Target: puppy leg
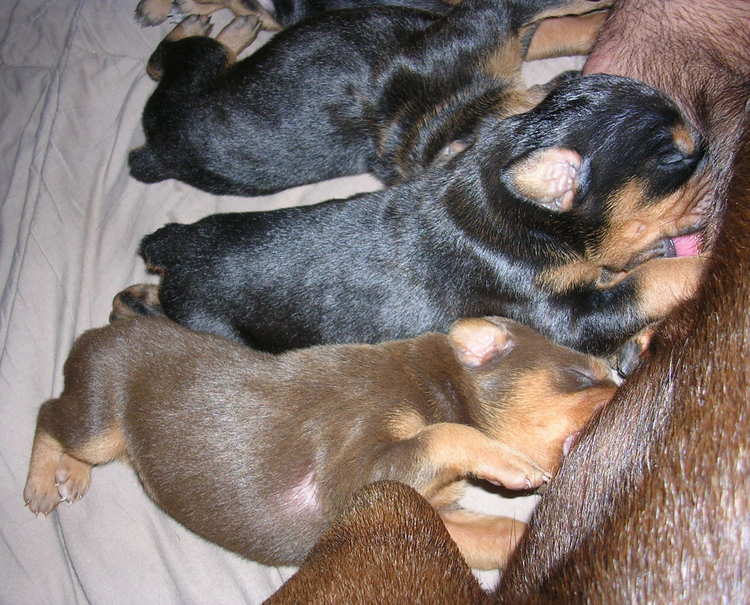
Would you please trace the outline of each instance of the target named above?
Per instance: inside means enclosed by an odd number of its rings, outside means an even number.
[[[468,565],[476,569],[490,569],[503,568],[516,547],[526,529],[526,524],[508,517],[485,515],[460,509],[438,511],[450,535],[457,545]]]
[[[172,9],[172,0],[140,0],[135,11],[135,19],[143,26],[153,26],[161,23],[167,19]]]
[[[176,51],[173,44],[189,37],[198,36],[203,37],[208,36],[212,28],[209,17],[191,15],[182,20],[160,43],[149,59],[147,66],[147,73],[155,81],[161,80],[167,70],[175,72],[188,68],[197,59],[200,66],[200,55],[196,58],[181,45]],[[223,67],[227,60],[223,57],[221,65]]]
[[[261,24],[257,17],[250,15],[245,16],[239,16],[234,19],[221,31],[216,40],[224,46],[228,52],[228,63],[233,63],[241,52],[251,44],[256,39],[257,35],[261,28]]]
[[[497,440],[491,439],[475,428],[457,423],[437,423],[422,428],[413,437],[395,442],[375,463],[372,480],[387,479],[397,480],[411,486],[435,505],[442,506],[448,504],[445,497],[446,487],[453,483],[470,476],[515,490],[524,490],[538,487],[549,479],[550,475],[527,456]]]
[[[159,289],[157,285],[153,284],[136,284],[123,290],[114,296],[112,306],[112,310],[109,317],[110,323],[117,320],[124,319],[130,319],[141,316],[164,315],[159,300]]]
[[[608,15],[608,11],[598,11],[586,15],[549,18],[540,22],[534,33],[526,53],[525,60],[534,60],[560,56],[588,54],[595,40],[600,29]]]
[[[273,16],[267,11],[255,0],[226,0],[227,7],[237,16],[253,16],[259,20],[263,29],[270,31],[278,31],[282,29],[281,25],[277,22]]]
[[[638,307],[643,315],[650,321],[655,321],[663,318],[679,304],[692,297],[698,288],[707,259],[699,256],[690,257],[660,258],[650,260],[628,273],[629,278],[622,281],[630,281],[635,285],[637,292]]]
[[[40,407],[27,480],[23,493],[24,501],[33,513],[49,514],[61,501],[70,502],[82,498],[89,486],[91,466],[111,461],[124,453],[124,439],[120,429],[112,418],[96,418],[86,417],[92,410],[81,407],[86,405],[85,398],[64,396],[48,401]],[[96,420],[109,420],[104,425]]]

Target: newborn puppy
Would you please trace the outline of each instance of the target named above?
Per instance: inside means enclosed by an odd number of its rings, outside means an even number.
[[[214,194],[258,195],[345,175],[372,172],[387,184],[402,181],[463,147],[483,115],[505,116],[528,109],[538,102],[545,91],[522,87],[520,68],[538,19],[560,13],[590,11],[609,2],[538,0],[513,3],[499,0],[467,0],[444,17],[405,7],[378,7],[325,13],[284,31],[242,62],[230,65],[257,34],[258,20],[250,17],[233,20],[214,40],[206,37],[211,27],[207,17],[188,17],[158,47],[149,61],[148,72],[160,82],[144,108],[143,123],[146,143],[129,154],[131,176],[148,183],[174,178]],[[554,54],[540,35],[533,40],[534,55]],[[550,33],[550,45],[557,49],[564,40]],[[588,37],[576,28],[574,38]]]
[[[676,254],[670,238],[695,230],[702,220],[678,193],[700,159],[700,144],[668,99],[636,81],[613,76],[592,76],[564,82],[532,111],[503,120],[485,119],[475,143],[446,164],[401,185],[348,199],[267,212],[218,214],[189,225],[170,224],[143,239],[140,252],[150,268],[162,274],[159,296],[161,307],[150,307],[193,329],[219,334],[271,352],[323,343],[375,342],[446,329],[459,316],[504,315],[531,326],[557,342],[588,353],[608,355],[634,333],[662,316],[693,292],[703,263],[699,257],[665,258]],[[126,292],[126,306],[139,297]],[[134,304],[148,314],[148,304]]]
[[[65,365],[65,389],[59,398],[47,401],[40,409],[24,498],[33,513],[49,513],[62,500],[78,500],[88,488],[91,467],[122,457],[132,464],[149,495],[170,515],[203,537],[247,557],[268,564],[298,564],[356,489],[378,479],[394,479],[412,486],[438,510],[471,566],[491,568],[503,563],[523,531],[524,525],[508,518],[472,514],[457,508],[464,479],[472,476],[516,491],[538,487],[556,470],[564,450],[591,415],[614,394],[613,372],[603,361],[550,343],[536,332],[511,320],[492,318],[459,320],[448,334],[429,333],[410,340],[371,345],[322,346],[273,357],[214,336],[193,332],[163,318],[137,318],[87,332],[77,340]]]

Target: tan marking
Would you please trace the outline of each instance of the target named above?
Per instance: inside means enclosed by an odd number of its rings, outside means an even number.
[[[158,285],[152,284],[134,284],[115,295],[112,304],[112,310],[108,321],[112,322],[116,320],[137,318],[144,316],[133,310],[129,304],[123,301],[124,296],[128,296],[140,301],[144,305],[152,308],[159,307],[159,289]]]
[[[181,12],[185,14],[204,15],[208,15],[225,8],[229,10],[236,16],[254,16],[259,20],[263,29],[271,31],[278,31],[282,29],[278,22],[274,19],[272,15],[262,8],[254,9],[249,8],[240,0],[225,0],[218,2],[211,0],[177,0],[177,4]]]
[[[48,514],[56,507],[60,499],[55,483],[55,475],[63,453],[63,448],[59,441],[41,429],[37,428],[33,443],[27,479],[23,494],[24,501],[33,513]]]
[[[521,66],[523,60],[520,41],[518,37],[513,37],[505,42],[503,45],[493,51],[486,61],[483,70],[491,77],[498,79],[512,79],[517,77],[520,72]]]
[[[602,268],[589,262],[576,260],[557,267],[552,268],[545,271],[540,274],[537,279],[537,285],[558,293],[566,293],[583,284],[588,284],[596,282],[600,279],[602,272]]]
[[[224,27],[215,40],[224,46],[228,53],[227,65],[235,62],[239,54],[254,42],[261,28],[261,25],[258,19],[250,16],[244,17],[237,17]]]
[[[612,372],[604,361],[593,357],[589,357],[589,368],[604,384],[572,392],[563,392],[555,385],[548,369],[531,370],[523,373],[516,381],[511,394],[501,412],[493,414],[493,409],[484,409],[484,416],[494,421],[494,426],[485,427],[491,435],[537,461],[545,468],[554,472],[560,464],[563,444],[566,438],[582,428],[596,410],[612,398],[616,389],[614,382],[606,382]]]
[[[506,444],[489,438],[477,429],[464,425],[453,423],[440,423],[427,426],[417,436],[423,446],[422,456],[427,460],[433,475],[425,484],[417,488],[420,493],[429,500],[447,485],[470,475],[512,489],[525,489],[537,487],[547,480],[549,475],[530,458]]]
[[[84,496],[88,489],[90,483],[91,465],[81,461],[67,454],[63,454],[55,474],[57,489],[61,499],[68,502],[73,502],[78,500]]]
[[[535,23],[542,20],[554,17],[581,15],[601,11],[608,9],[614,4],[614,0],[610,0],[598,2],[593,6],[591,0],[574,0],[574,1],[563,4],[538,13],[530,23]]]
[[[504,567],[527,528],[525,523],[506,517],[491,516],[462,510],[453,511],[438,511],[449,533],[469,566],[476,569],[494,569]]]
[[[616,271],[625,268],[637,254],[652,247],[660,240],[666,237],[673,237],[698,226],[702,217],[696,210],[701,191],[689,183],[656,203],[645,204],[645,185],[639,179],[633,179],[627,183],[618,191],[612,194],[607,202],[609,209],[609,228],[604,238],[598,245],[587,251],[587,256],[593,263]]]
[[[193,36],[209,36],[212,26],[208,18],[198,17],[192,15],[185,18],[166,35],[165,40],[172,41],[176,41]]]
[[[117,458],[125,452],[125,441],[123,431],[118,427],[114,427],[90,439],[82,445],[66,450],[69,454],[82,461],[92,465],[98,465],[107,463]]]
[[[680,122],[673,129],[673,136],[676,147],[682,152],[687,155],[693,155],[696,151],[696,142],[694,137],[686,125]]]
[[[660,258],[649,260],[630,273],[637,279],[638,286],[639,306],[642,313],[651,321],[663,318],[679,304],[692,297],[698,288],[706,261],[705,257],[694,257]]]
[[[212,0],[176,0],[176,4],[181,13],[188,15],[208,15],[219,10],[226,8],[226,2],[215,2]]]
[[[404,409],[392,413],[386,420],[386,429],[389,435],[397,440],[406,440],[415,437],[426,425],[424,418],[419,412],[413,409]]]
[[[598,32],[608,15],[608,11],[597,11],[581,16],[568,16],[547,18],[541,22],[535,32],[525,58],[529,61],[553,57],[588,54],[596,39]]]

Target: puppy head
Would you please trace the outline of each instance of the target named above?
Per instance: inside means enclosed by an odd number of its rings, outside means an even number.
[[[513,148],[501,169],[500,182],[515,204],[531,213],[545,229],[564,241],[588,262],[615,271],[624,270],[653,257],[697,253],[695,236],[679,238],[696,232],[701,226],[703,212],[698,208],[695,188],[686,186],[702,156],[702,144],[698,136],[683,119],[674,104],[659,92],[634,80],[617,76],[595,75],[564,81],[532,111],[512,118],[514,137]]]
[[[615,373],[604,360],[556,345],[534,330],[512,320],[496,317],[458,320],[449,331],[449,339],[457,359],[465,370],[465,392],[471,393],[470,413],[480,429],[489,435],[517,448],[548,470],[556,470],[567,447],[595,411],[610,399],[615,392],[618,380]]]

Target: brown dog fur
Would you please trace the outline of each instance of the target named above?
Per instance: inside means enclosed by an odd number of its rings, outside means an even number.
[[[502,565],[523,532],[524,525],[508,518],[472,515],[457,508],[464,479],[473,477],[517,490],[538,488],[558,466],[565,443],[615,391],[611,368],[601,360],[553,344],[525,326],[498,317],[457,321],[448,335],[433,333],[409,340],[372,345],[327,346],[295,351],[275,357],[210,335],[192,332],[162,317],[120,321],[86,333],[77,340],[66,363],[64,392],[41,406],[24,497],[33,512],[50,513],[61,499],[72,501],[86,493],[91,466],[125,457],[138,473],[147,492],[168,513],[201,536],[255,560],[272,564],[298,564],[355,489],[377,479],[395,479],[413,486],[439,511],[465,556],[475,567],[492,568]]]

